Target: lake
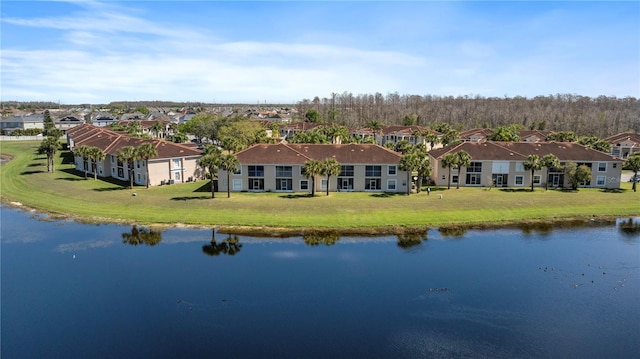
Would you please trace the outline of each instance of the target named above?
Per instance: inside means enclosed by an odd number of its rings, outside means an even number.
[[[46,217],[1,206],[1,358],[188,358],[209,357],[244,358],[425,358],[429,357],[512,358],[569,357],[578,358],[637,358],[640,346],[640,233],[635,218],[631,226],[594,224],[576,228],[540,228],[460,231],[456,233],[431,230],[424,234],[360,238],[329,235],[275,239],[225,235],[206,229],[170,229],[160,232],[147,228],[108,224],[92,225],[50,220]]]

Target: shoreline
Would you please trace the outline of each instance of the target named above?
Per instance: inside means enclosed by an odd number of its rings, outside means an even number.
[[[140,226],[162,230],[177,228],[200,229],[214,229],[220,234],[240,235],[261,238],[284,238],[311,235],[336,235],[348,237],[372,237],[392,235],[403,235],[424,233],[429,230],[436,229],[446,234],[453,234],[473,230],[515,229],[533,231],[545,231],[557,228],[573,228],[578,227],[615,225],[619,218],[626,218],[626,216],[594,215],[584,216],[572,216],[561,218],[537,219],[517,221],[470,223],[453,223],[437,227],[431,226],[402,226],[396,225],[369,227],[348,228],[310,227],[300,228],[296,227],[225,225],[199,225],[180,223],[169,224],[159,223],[144,223],[97,217],[90,218],[59,213],[55,213],[26,206],[19,202],[8,201],[3,198],[0,203],[7,207],[33,213],[40,216],[45,216],[40,220],[63,221],[71,221],[81,224],[105,225],[109,224],[133,226]],[[628,218],[637,218],[635,215]]]

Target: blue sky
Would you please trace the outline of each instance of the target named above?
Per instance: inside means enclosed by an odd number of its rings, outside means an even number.
[[[1,1],[1,100],[6,101],[51,101],[69,104],[144,100],[197,101],[225,103],[292,103],[315,96],[330,97],[333,92],[434,95],[502,97],[550,95],[564,93],[592,96],[640,97],[640,2],[563,2],[415,1],[411,2],[323,1],[316,2],[180,1]]]

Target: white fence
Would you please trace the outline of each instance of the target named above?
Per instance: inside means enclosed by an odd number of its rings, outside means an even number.
[[[37,140],[41,140],[45,139],[43,135],[29,136],[7,136],[4,135],[0,136],[0,141],[18,141]]]

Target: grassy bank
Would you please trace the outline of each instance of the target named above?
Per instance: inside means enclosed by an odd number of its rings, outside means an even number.
[[[297,230],[303,228],[340,229],[344,231],[364,232],[396,227],[433,227],[447,225],[480,225],[542,220],[547,221],[571,218],[626,216],[640,216],[640,193],[632,193],[630,183],[623,183],[621,191],[605,191],[601,189],[581,189],[577,192],[568,192],[538,188],[532,193],[526,187],[512,190],[477,188],[446,189],[434,188],[428,197],[426,192],[410,195],[387,195],[379,193],[331,193],[328,197],[321,193],[312,198],[304,194],[268,193],[233,193],[229,199],[225,193],[216,193],[216,199],[210,199],[208,182],[203,181],[191,183],[148,188],[138,187],[131,190],[123,183],[84,179],[84,174],[75,170],[68,152],[62,150],[56,157],[56,173],[47,173],[46,158],[36,153],[39,142],[2,142],[0,147],[3,154],[13,156],[12,160],[0,167],[0,191],[3,202],[20,202],[25,206],[86,221],[105,221],[147,224],[177,224],[218,226],[279,227]]]

